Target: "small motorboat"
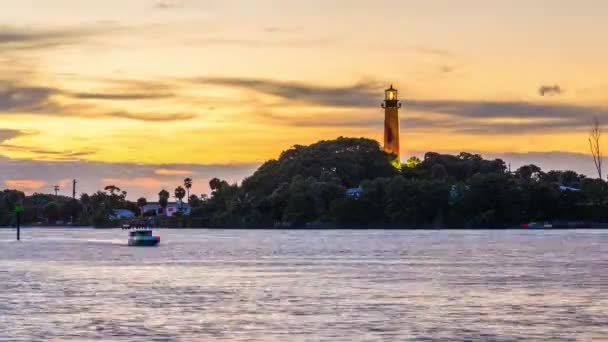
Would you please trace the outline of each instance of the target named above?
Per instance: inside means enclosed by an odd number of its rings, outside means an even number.
[[[129,232],[128,246],[155,246],[159,244],[160,240],[160,236],[152,236],[152,230],[138,230]]]
[[[522,228],[531,229],[548,229],[553,228],[553,225],[552,224],[547,222],[543,223],[533,222],[529,222],[531,223],[525,223],[521,225]]]
[[[131,225],[129,224],[122,224],[122,229],[130,229],[131,227]]]

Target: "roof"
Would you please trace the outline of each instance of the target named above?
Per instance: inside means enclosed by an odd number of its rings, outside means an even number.
[[[136,214],[133,211],[126,209],[113,209],[113,212],[116,213],[125,213]]]
[[[148,202],[147,201],[146,206],[151,205],[160,206],[160,203],[158,202]],[[177,206],[180,205],[180,202],[168,202],[167,204],[168,206],[175,205]],[[182,202],[181,205],[186,206],[190,205],[186,202]]]

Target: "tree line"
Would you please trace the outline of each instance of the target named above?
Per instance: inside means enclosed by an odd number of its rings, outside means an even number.
[[[428,152],[422,160],[412,157],[398,169],[391,164],[393,157],[384,152],[376,140],[340,137],[306,146],[297,145],[281,153],[278,158],[266,162],[240,184],[233,184],[214,177],[209,183],[210,195],[190,195],[193,179],[187,178],[172,194],[179,201],[187,201],[192,208],[190,215],[176,214],[170,222],[174,226],[251,228],[258,227],[440,227],[447,228],[486,227],[511,227],[526,222],[576,222],[593,223],[608,222],[608,184],[600,178],[590,178],[572,171],[544,171],[536,165],[525,165],[511,172],[502,159],[487,160],[477,154],[463,153],[452,155]],[[114,209],[129,209],[141,217],[165,214],[142,212],[148,200],[141,197],[134,202],[127,200],[127,193],[116,186],[110,186],[91,195],[83,194],[79,199],[43,194],[27,196],[17,190],[6,190],[0,194],[0,225],[7,225],[14,221],[13,208],[16,203],[24,203],[23,222],[52,223],[60,221],[83,225],[102,226],[116,224],[110,218]],[[160,190],[158,200],[162,209],[166,208],[171,194],[166,190]]]

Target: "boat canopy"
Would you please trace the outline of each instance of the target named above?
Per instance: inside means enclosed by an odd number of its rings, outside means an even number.
[[[139,231],[131,231],[129,234],[129,236],[152,236],[152,231],[150,230],[141,230]]]

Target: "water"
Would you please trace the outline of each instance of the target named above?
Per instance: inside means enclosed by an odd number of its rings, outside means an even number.
[[[126,232],[119,230],[67,229],[24,229],[21,243],[14,242],[14,231],[0,228],[0,341],[214,341],[225,340],[258,341],[369,341],[446,340],[528,341],[535,340],[608,341],[608,231],[271,231],[159,230],[161,245],[155,248],[126,247]]]

